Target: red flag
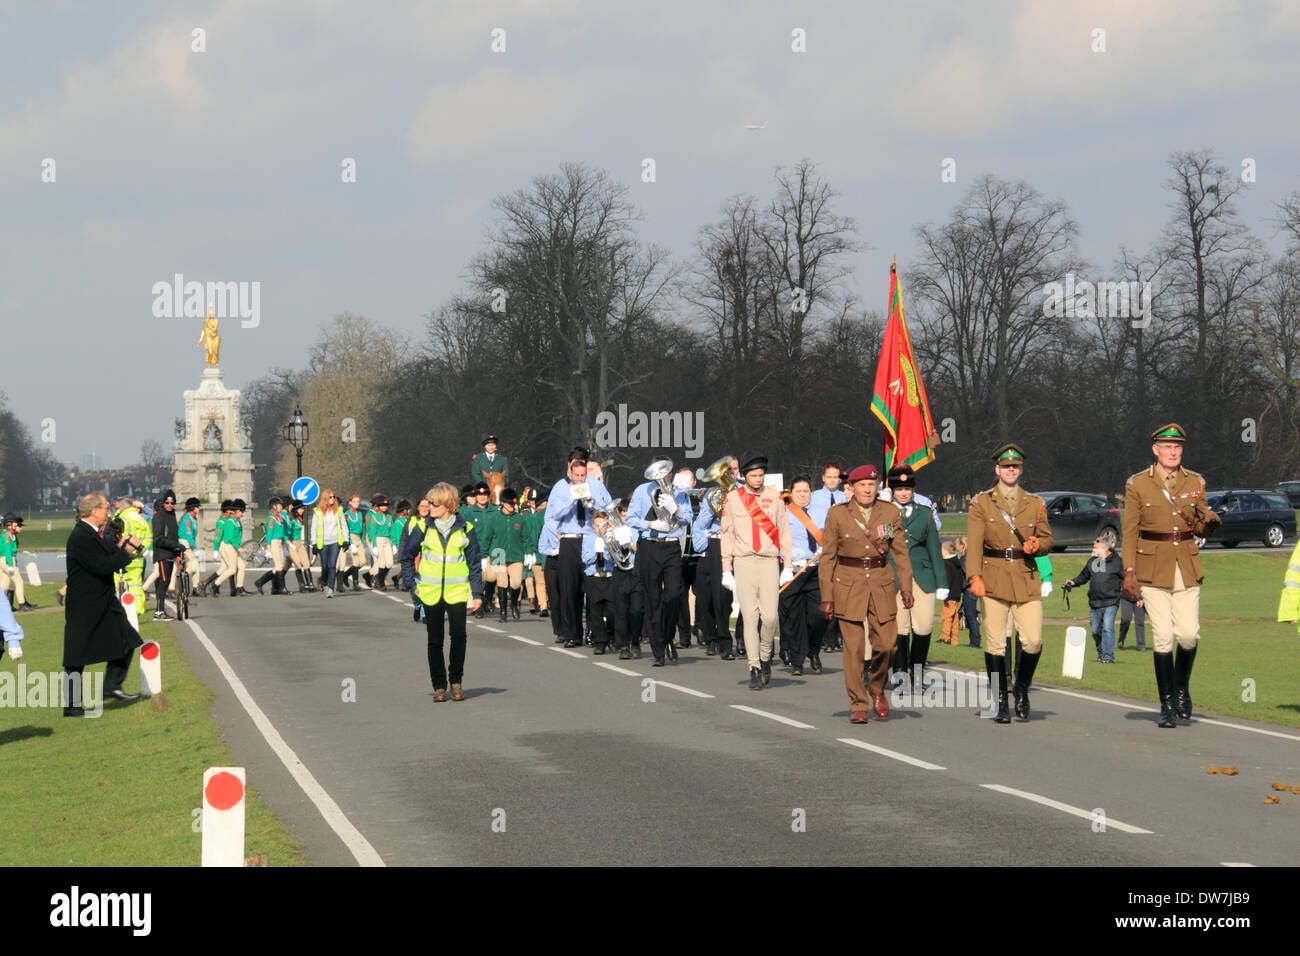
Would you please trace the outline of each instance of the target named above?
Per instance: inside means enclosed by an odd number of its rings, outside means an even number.
[[[928,400],[916,361],[905,320],[900,284],[894,263],[890,269],[889,312],[871,400],[871,410],[885,427],[885,470],[904,463],[916,471],[934,459],[933,448],[939,445],[938,435],[933,426]]]

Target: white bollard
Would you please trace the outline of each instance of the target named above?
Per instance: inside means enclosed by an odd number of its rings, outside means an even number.
[[[1063,676],[1079,679],[1083,678],[1087,632],[1082,626],[1071,626],[1067,628],[1062,671]]]
[[[162,692],[160,645],[153,640],[144,642],[140,649],[140,670],[141,696],[151,697]]]
[[[41,578],[35,561],[30,561],[26,564],[25,569],[29,585],[35,587],[41,586]]]
[[[139,632],[138,610],[135,606],[136,600],[134,593],[130,591],[125,591],[121,598],[121,602],[130,623],[135,630]]]
[[[243,867],[245,858],[245,769],[241,767],[213,767],[204,772],[201,823],[202,836],[201,867]]]

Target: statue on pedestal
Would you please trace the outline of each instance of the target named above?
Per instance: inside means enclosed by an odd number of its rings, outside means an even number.
[[[199,339],[196,344],[204,347],[206,351],[206,367],[214,367],[218,366],[219,351],[221,342],[218,330],[218,320],[211,309],[205,322]]]

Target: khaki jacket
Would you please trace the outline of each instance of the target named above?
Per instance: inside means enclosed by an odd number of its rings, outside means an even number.
[[[818,572],[822,600],[834,602],[836,618],[860,622],[866,620],[869,610],[875,619],[885,623],[896,618],[896,576],[899,588],[910,592],[913,587],[912,570],[898,507],[892,503],[878,500],[870,507],[868,529],[881,546],[888,546],[888,555],[893,561],[893,567],[873,568],[850,567],[839,564],[840,557],[860,559],[882,556],[857,519],[857,512],[851,502],[834,505],[828,512],[823,535],[823,552]]]
[[[759,509],[770,517],[777,528],[780,545],[778,549],[767,534],[760,529],[758,533],[761,548],[756,552],[753,546],[753,534],[754,522],[739,496],[739,489],[734,489],[726,495],[720,517],[720,550],[723,571],[733,571],[733,557],[740,555],[780,556],[788,568],[792,561],[792,545],[787,512],[779,491],[766,486],[757,494]]]
[[[1022,538],[1038,537],[1040,546],[1037,554],[1047,556],[1052,549],[1053,539],[1043,499],[1020,489],[1014,510],[1009,508],[999,489],[995,487],[977,495],[970,505],[968,518],[966,572],[968,578],[976,576],[983,577],[987,595],[1002,601],[1018,604],[1041,599],[1041,583],[1034,557],[1019,559],[985,556],[982,549],[986,546],[1000,550],[1011,549],[1023,550],[1023,545],[999,509],[1004,509],[1010,514]]]
[[[1173,505],[1161,489],[1165,487],[1154,465],[1130,477],[1126,483],[1122,549],[1124,569],[1135,569],[1139,584],[1163,588],[1174,587],[1174,566],[1181,568],[1184,584],[1188,587],[1201,584],[1203,573],[1195,538],[1176,542],[1141,539],[1139,531],[1166,532],[1187,531],[1202,535],[1209,510],[1204,479],[1197,473],[1179,468],[1173,484],[1169,489]],[[1190,525],[1175,509],[1175,504],[1191,521]]]

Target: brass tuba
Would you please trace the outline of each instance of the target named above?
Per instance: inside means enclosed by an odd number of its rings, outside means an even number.
[[[724,498],[732,490],[736,488],[735,478],[731,475],[729,467],[732,456],[726,456],[717,460],[704,471],[701,479],[707,482],[717,482],[717,486],[708,490],[705,494],[704,499],[706,503],[715,516],[720,515]]]
[[[659,502],[659,491],[675,501],[674,491],[667,478],[673,471],[673,461],[666,459],[653,463],[644,471],[643,475],[645,479],[656,483],[659,487],[651,492],[652,503],[657,518],[670,524],[673,522],[673,514],[663,509]]]
[[[622,527],[627,527],[618,513],[618,509],[621,499],[615,499],[602,510],[606,512],[607,520],[601,535],[607,550],[619,570],[631,570],[635,559],[635,550],[630,546],[625,546],[619,543],[615,536],[615,531]]]

